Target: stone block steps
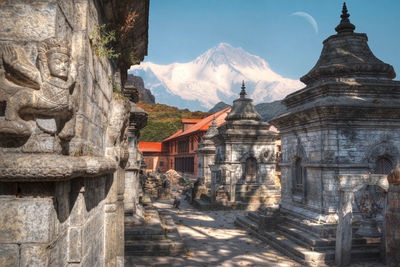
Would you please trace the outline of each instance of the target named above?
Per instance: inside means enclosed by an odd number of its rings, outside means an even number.
[[[128,256],[176,256],[181,254],[185,252],[185,248],[184,243],[176,240],[171,240],[169,235],[168,239],[160,240],[145,240],[129,241],[125,241],[125,255]]]
[[[336,225],[332,224],[320,224],[299,218],[292,216],[288,214],[284,214],[285,220],[286,223],[301,230],[309,233],[316,236],[319,236],[327,238],[336,236]]]
[[[130,256],[176,256],[185,252],[185,246],[181,239],[171,216],[164,212],[159,212],[151,205],[147,205],[145,212],[146,216],[144,222],[140,225],[135,225],[129,222],[125,224],[125,256],[129,257]]]
[[[332,225],[321,225],[290,216],[284,216],[284,222],[279,224],[274,231],[269,232],[263,231],[259,231],[258,224],[259,218],[257,212],[250,212],[245,216],[238,216],[235,222],[236,225],[246,230],[261,240],[266,242],[279,251],[306,266],[329,266],[335,261],[335,237],[336,228]],[[368,240],[361,238],[353,238],[352,261],[363,261],[380,259],[380,244],[378,241],[370,243]]]

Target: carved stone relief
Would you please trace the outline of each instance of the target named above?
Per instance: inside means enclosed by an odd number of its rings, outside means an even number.
[[[0,45],[0,135],[8,139],[19,137],[28,138],[34,134],[43,133],[57,137],[61,140],[68,141],[74,136],[75,123],[74,110],[74,104],[71,97],[74,87],[76,74],[75,67],[71,62],[67,43],[62,39],[53,37],[42,41],[39,45],[37,63],[38,67],[28,60],[28,55],[24,48],[18,45]]]

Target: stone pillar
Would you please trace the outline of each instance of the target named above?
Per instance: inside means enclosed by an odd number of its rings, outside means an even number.
[[[400,163],[395,170],[391,171],[388,176],[389,187],[388,192],[388,205],[386,214],[385,218],[386,232],[386,262],[388,266],[395,266],[400,263],[400,229],[399,225],[400,219]]]
[[[125,181],[124,204],[125,213],[128,215],[133,215],[139,212],[138,216],[142,216],[141,212],[142,208],[139,205],[139,197],[142,196],[139,178],[139,173],[141,166],[142,155],[138,150],[138,137],[140,133],[139,131],[147,124],[147,119],[148,115],[147,112],[137,106],[133,101],[138,101],[139,93],[136,88],[132,87],[125,88],[124,93],[130,101],[130,111],[128,133],[128,146],[129,156],[127,166],[125,169]]]
[[[340,192],[339,209],[338,216],[339,214],[339,222],[337,227],[336,242],[336,249],[335,258],[337,266],[346,266],[350,264],[351,258],[352,234],[352,204],[354,200],[353,197],[353,191],[351,190],[342,189]]]
[[[217,166],[215,165],[208,165],[210,166],[211,174],[211,183],[210,188],[211,200],[214,204],[216,200],[216,191],[217,187],[216,182],[217,171],[219,170]]]
[[[230,199],[228,200],[232,203],[234,203],[236,200],[236,186],[237,180],[236,182],[236,177],[234,177],[234,172],[232,171],[227,170],[226,172],[226,176],[229,177],[229,181],[230,185],[229,192],[230,190],[229,195]]]

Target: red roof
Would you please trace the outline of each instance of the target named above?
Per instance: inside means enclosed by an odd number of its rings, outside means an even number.
[[[201,121],[203,119],[182,119],[182,121],[181,119],[182,123],[193,124],[195,124]]]
[[[142,152],[161,152],[161,143],[155,142],[139,142],[139,150]]]
[[[215,114],[216,121],[218,126],[224,123],[227,115],[230,111],[232,107],[227,108],[207,117],[201,120],[186,130],[184,131],[180,130],[169,137],[163,140],[163,142],[171,140],[176,138],[179,137],[191,134],[195,132],[203,131],[207,131],[213,120]]]

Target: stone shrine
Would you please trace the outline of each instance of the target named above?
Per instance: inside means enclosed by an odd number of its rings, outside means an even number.
[[[0,236],[0,266],[124,266],[124,202],[138,204],[134,201],[125,201],[125,169],[130,165],[132,181],[137,179],[137,142],[138,132],[146,123],[146,115],[140,110],[123,95],[128,68],[133,64],[138,64],[147,53],[147,40],[149,0],[122,1],[102,0],[78,0],[74,1],[45,0],[41,1],[0,1]],[[115,35],[116,41],[105,43],[108,34]],[[135,200],[137,191],[131,189],[130,196]]]
[[[212,140],[215,144],[216,148],[214,164],[211,167],[212,174],[211,189],[211,199],[220,205],[246,209],[256,209],[262,206],[267,206],[272,205],[278,202],[280,197],[280,189],[276,182],[276,171],[275,173],[278,133],[269,130],[271,126],[265,122],[261,122],[261,117],[255,110],[251,99],[247,98],[244,82],[241,89],[240,98],[234,101],[232,109],[226,118],[226,122],[218,127],[218,133],[213,135]]]
[[[326,39],[318,62],[301,80],[306,87],[287,96],[283,101],[289,111],[270,122],[280,130],[282,141],[282,162],[280,163],[282,175],[282,189],[281,208],[305,217],[323,222],[333,222],[337,221],[338,191],[334,177],[341,174],[364,174],[368,173],[387,174],[400,160],[400,82],[391,80],[396,76],[392,66],[381,61],[374,56],[367,44],[367,35],[363,33],[354,33],[355,26],[349,22],[346,6],[344,4],[341,23],[334,29],[338,32]]]
[[[393,80],[395,73],[392,66],[377,59],[368,47],[366,34],[354,32],[355,26],[350,23],[347,7],[344,3],[340,23],[335,29],[338,33],[326,39],[318,62],[301,80],[307,86],[287,96],[283,101],[287,108],[287,112],[269,122],[280,130],[282,150],[280,166],[282,192],[280,206],[280,219],[266,230],[260,228],[271,212],[264,210],[238,218],[236,223],[254,233],[274,247],[305,265],[316,266],[330,264],[335,261],[341,266],[353,261],[363,261],[378,260],[384,258],[382,237],[384,233],[383,221],[385,208],[381,206],[387,190],[389,197],[393,194],[392,185],[388,190],[386,175],[400,160],[400,82]],[[367,216],[364,212],[370,210],[365,200],[372,201],[380,207]],[[370,227],[377,224],[379,231]],[[361,228],[368,224],[370,229]],[[385,185],[378,188],[377,183]]]

